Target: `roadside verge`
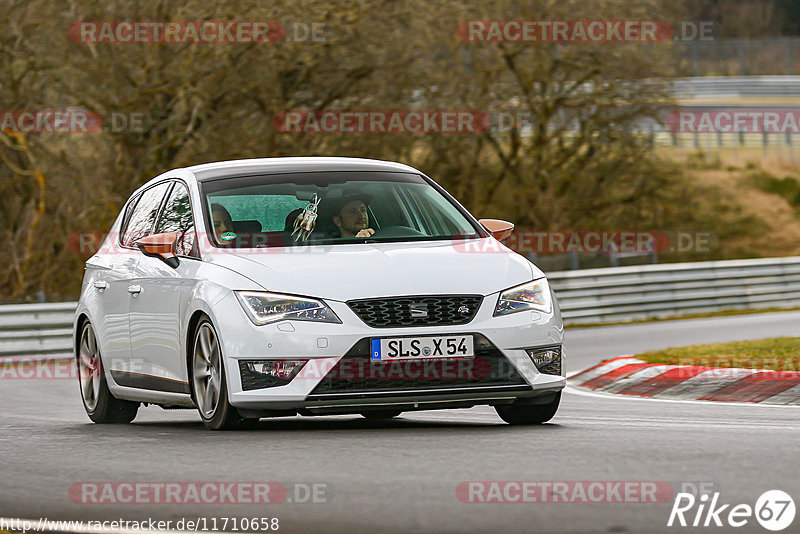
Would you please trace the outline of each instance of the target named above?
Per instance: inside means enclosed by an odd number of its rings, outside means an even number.
[[[788,405],[800,405],[800,372],[734,368],[720,368],[685,365],[671,365],[648,363],[633,356],[620,356],[603,362],[567,377],[570,385],[601,392],[633,396],[681,400],[698,400]]]

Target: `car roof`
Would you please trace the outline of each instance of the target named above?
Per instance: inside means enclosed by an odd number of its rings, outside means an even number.
[[[411,172],[421,174],[419,171],[407,165],[395,162],[369,159],[342,157],[279,157],[275,158],[264,158],[223,161],[192,166],[182,169],[192,172],[196,179],[200,182],[247,175],[297,172],[332,171],[372,171],[395,172]]]

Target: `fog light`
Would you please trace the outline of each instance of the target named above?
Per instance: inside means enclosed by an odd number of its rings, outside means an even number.
[[[266,360],[262,361],[248,361],[244,362],[248,370],[252,372],[268,376],[282,380],[291,380],[297,373],[307,360]]]
[[[560,347],[549,347],[547,348],[533,348],[525,349],[527,353],[541,374],[561,375],[561,351]]]
[[[253,361],[239,360],[239,366],[242,388],[245,391],[283,386],[289,384],[294,377],[300,370],[307,360],[263,360]]]

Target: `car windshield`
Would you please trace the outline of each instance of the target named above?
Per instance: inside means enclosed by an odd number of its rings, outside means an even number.
[[[201,183],[205,214],[212,240],[216,246],[239,248],[380,242],[415,241],[477,237],[482,235],[477,225],[447,194],[418,174],[386,172],[308,172],[304,173],[225,178]]]

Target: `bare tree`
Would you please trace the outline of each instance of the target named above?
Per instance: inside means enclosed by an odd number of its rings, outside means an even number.
[[[85,134],[2,134],[0,176],[0,252],[10,263],[0,274],[0,297],[21,300],[40,290],[55,298],[75,298],[85,255],[70,253],[66,243],[73,234],[107,229],[134,187],[170,168],[223,159],[291,155],[346,155],[395,159],[418,165],[451,189],[476,213],[507,218],[528,229],[636,227],[691,220],[683,200],[692,193],[679,172],[658,159],[638,127],[644,119],[655,117],[670,98],[664,81],[671,75],[670,43],[550,43],[466,42],[458,38],[459,22],[472,19],[580,20],[656,20],[672,16],[659,0],[554,1],[473,0],[433,3],[416,0],[285,0],[267,4],[250,0],[211,3],[199,0],[87,1],[7,0],[0,15],[5,30],[0,37],[0,101],[6,110],[84,109],[105,117],[104,130]],[[272,123],[277,114],[293,110],[413,110],[470,110],[494,119],[494,128],[458,134],[283,133]],[[288,32],[287,38],[274,43],[93,43],[70,38],[75,22],[110,21],[280,21]],[[322,27],[322,38],[296,38],[295,27]],[[500,116],[520,118],[513,128],[498,128]],[[131,118],[146,119],[131,129]]]

